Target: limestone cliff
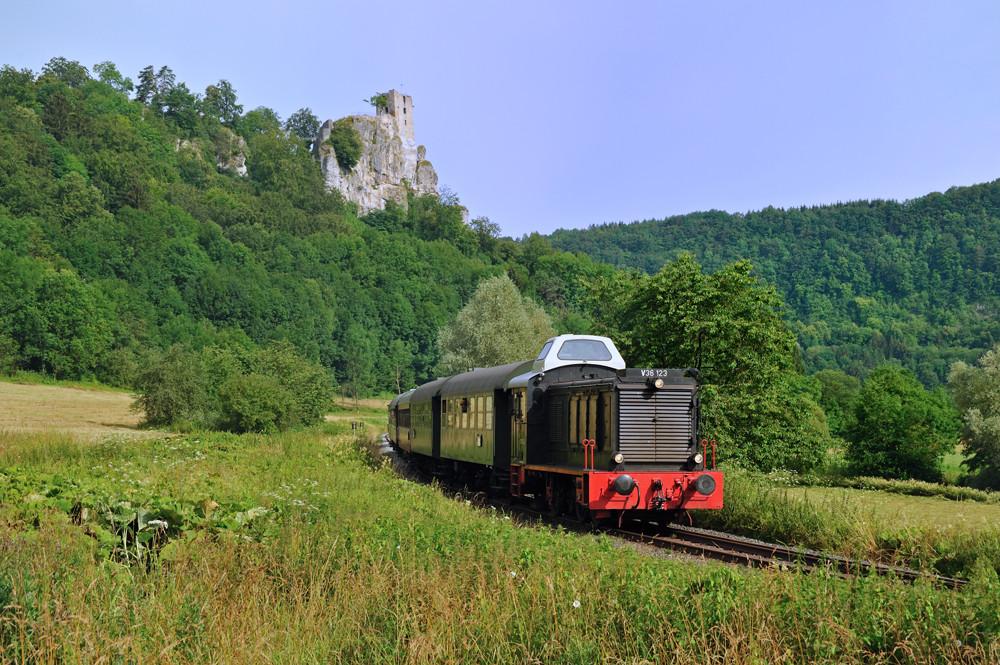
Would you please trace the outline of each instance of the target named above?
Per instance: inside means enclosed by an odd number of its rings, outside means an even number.
[[[334,122],[328,120],[323,124],[313,145],[321,164],[328,188],[340,191],[347,200],[357,203],[362,214],[385,207],[385,202],[391,200],[405,207],[409,190],[417,194],[437,194],[437,177],[432,165],[426,159],[424,147],[416,145],[413,136],[412,99],[393,90],[382,96],[386,101],[385,106],[379,107],[375,116],[357,115],[348,117],[363,140],[361,156],[353,169],[343,169],[338,165],[333,147],[327,142]]]

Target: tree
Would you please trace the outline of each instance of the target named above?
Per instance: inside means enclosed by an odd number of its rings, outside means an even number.
[[[398,394],[403,392],[403,386],[411,387],[415,384],[413,365],[413,355],[404,343],[397,339],[390,342],[386,355],[387,366],[391,374],[390,378]]]
[[[978,484],[996,489],[1000,488],[1000,343],[979,359],[977,368],[960,361],[953,364],[948,379],[948,386],[952,391],[955,403],[961,412],[963,422],[962,439],[966,452],[972,454],[965,462],[974,471],[979,471]]]
[[[124,94],[132,91],[134,86],[131,79],[123,76],[112,62],[108,61],[103,61],[94,65],[93,69],[99,80],[112,88],[117,92]]]
[[[312,112],[310,108],[306,107],[300,109],[291,115],[285,122],[284,128],[290,131],[296,136],[302,139],[310,140],[318,136],[320,124],[318,119]]]
[[[227,80],[221,79],[218,84],[207,86],[203,100],[203,104],[207,114],[217,117],[227,127],[234,128],[239,120],[243,110],[243,106],[236,103],[237,98],[235,90]]]
[[[91,376],[96,360],[112,342],[111,317],[104,294],[95,286],[84,282],[70,270],[50,270],[45,272],[38,284],[32,303],[17,313],[25,341],[23,354],[35,368],[50,372],[57,378]]]
[[[375,353],[374,341],[371,334],[360,324],[352,323],[345,332],[344,339],[345,368],[346,378],[344,386],[354,398],[356,410],[359,405],[359,398],[368,393],[374,385]]]
[[[849,375],[839,370],[825,369],[812,375],[819,381],[821,387],[820,404],[826,415],[829,428],[831,433],[837,436],[843,436],[853,411],[853,403],[861,388],[861,381],[857,378]]]
[[[167,108],[170,104],[168,100],[169,95],[176,85],[176,76],[168,66],[164,65],[160,69],[155,75],[151,103],[160,110],[161,114],[165,115]]]
[[[782,301],[773,288],[759,285],[748,260],[731,264],[713,274],[704,274],[692,255],[684,254],[654,275],[624,274],[593,280],[587,300],[598,331],[613,337],[629,366],[677,368],[691,367],[701,372],[704,436],[720,440],[724,455],[759,469],[790,468],[806,471],[820,461],[830,441],[821,411],[795,371],[795,339],[781,318]]]
[[[153,96],[156,91],[156,77],[153,66],[149,65],[141,70],[138,76],[138,84],[135,90],[135,100],[147,104],[151,103]]]
[[[145,415],[145,423],[153,425],[165,425],[185,423],[204,422],[206,413],[209,409],[209,381],[204,367],[199,356],[179,344],[175,344],[164,353],[152,352],[140,372],[135,386],[139,394],[131,407],[133,411],[142,411]]]
[[[91,79],[88,69],[77,61],[70,61],[62,57],[54,57],[41,68],[44,75],[49,75],[62,81],[68,86],[72,88],[77,88],[82,86]]]
[[[375,108],[376,112],[383,111],[387,111],[388,107],[388,96],[384,93],[377,93],[368,99],[364,100]]]
[[[275,110],[268,107],[260,106],[246,113],[239,121],[237,129],[237,133],[244,137],[248,137],[269,132],[275,132],[281,128],[281,122],[279,117]]]
[[[480,250],[491,257],[497,246],[500,232],[500,227],[498,223],[493,222],[486,216],[474,218],[470,221],[469,225],[476,234],[479,240]]]
[[[926,391],[910,370],[884,364],[869,374],[855,400],[853,418],[846,432],[848,440],[847,460],[853,473],[860,475],[939,482],[941,477],[941,462],[944,454],[952,450],[960,427],[960,418],[942,390]]]
[[[179,127],[189,132],[193,130],[197,124],[199,118],[198,113],[198,99],[183,82],[170,88],[163,100],[165,118],[169,118]]]
[[[19,70],[5,64],[0,70],[0,98],[6,98],[14,100],[18,104],[23,105],[33,99],[35,77],[34,72],[27,68]]]
[[[349,118],[342,118],[334,122],[327,142],[334,150],[339,168],[350,170],[354,168],[360,158],[362,150],[362,142],[360,134]]]
[[[454,321],[441,329],[438,335],[438,345],[441,356],[439,371],[444,374],[452,374],[466,371],[474,367],[488,367],[535,358],[547,339],[556,334],[549,316],[538,304],[520,294],[508,276],[504,274],[481,281],[471,299],[459,313]]]

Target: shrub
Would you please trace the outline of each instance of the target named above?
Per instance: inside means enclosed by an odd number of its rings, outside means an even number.
[[[294,410],[293,401],[290,394],[275,377],[255,373],[234,375],[219,389],[220,405],[220,426],[224,429],[241,432],[271,432],[284,427],[291,421]]]
[[[277,342],[264,349],[210,347],[197,354],[177,345],[165,354],[152,357],[137,382],[140,395],[132,407],[146,411],[146,423],[154,425],[175,425],[186,423],[237,432],[271,432],[299,425],[319,424],[333,399],[333,381],[327,372],[297,355],[293,346],[286,342]]]
[[[354,168],[361,156],[362,142],[360,134],[349,118],[342,118],[333,123],[330,137],[326,141],[334,150],[338,164],[341,168],[350,170]]]
[[[165,354],[154,353],[148,358],[136,381],[136,388],[139,393],[131,408],[146,413],[146,423],[152,425],[166,425],[202,421],[208,403],[207,378],[199,356],[183,346],[174,344]]]

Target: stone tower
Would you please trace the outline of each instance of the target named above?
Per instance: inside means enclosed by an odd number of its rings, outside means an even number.
[[[402,138],[414,141],[412,97],[401,94],[393,89],[384,94],[387,100],[387,108],[377,108],[377,115],[381,115],[386,114],[392,116],[397,122],[400,134]]]

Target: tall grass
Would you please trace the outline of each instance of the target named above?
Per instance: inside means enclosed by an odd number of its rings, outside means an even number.
[[[1000,605],[1000,586],[992,569],[978,567],[972,584],[960,593],[878,579],[843,580],[826,574],[803,575],[775,570],[753,572],[647,556],[603,538],[517,524],[509,515],[447,498],[432,487],[399,479],[348,435],[301,432],[277,437],[205,435],[123,443],[79,450],[51,448],[24,472],[26,456],[8,450],[0,460],[7,489],[0,507],[0,662],[149,662],[192,663],[297,662],[435,663],[844,662],[967,662],[1000,658],[996,607]],[[101,555],[93,537],[67,513],[26,499],[52,490],[52,474],[74,475],[74,484],[139,504],[169,497],[179,507],[211,497],[218,506],[211,518],[177,534],[154,556],[132,559]]]
[[[789,496],[788,490],[774,484],[773,479],[763,475],[734,468],[725,470],[725,508],[720,511],[699,511],[695,518],[699,526],[737,532],[766,540],[801,546],[859,558],[935,571],[941,574],[969,578],[981,566],[1000,573],[1000,526],[973,532],[958,528],[902,527],[890,516],[859,504],[846,495],[820,500]]]

